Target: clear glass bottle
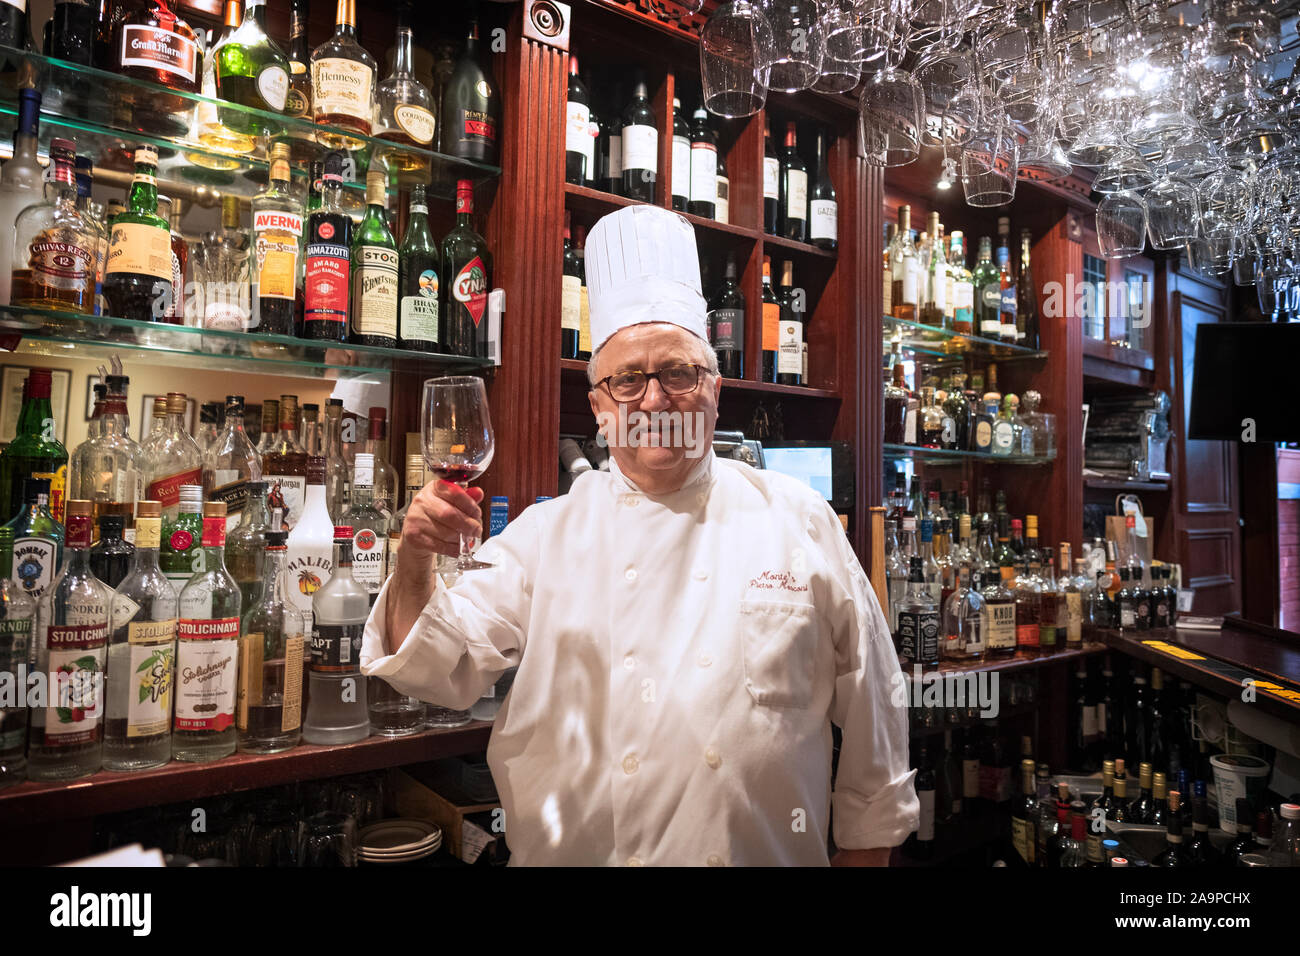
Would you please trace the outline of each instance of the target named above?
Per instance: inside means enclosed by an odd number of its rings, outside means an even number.
[[[110,374],[106,377],[105,396],[96,419],[98,431],[74,450],[70,464],[70,486],[72,496],[92,501],[95,520],[106,514],[123,515],[125,522],[125,536],[128,541],[133,540],[133,519],[136,503],[144,497],[143,454],[141,447],[131,436],[127,397],[129,380],[127,376]]]
[[[44,170],[37,159],[41,95],[38,89],[23,88],[18,91],[18,107],[11,156],[0,171],[0,222],[13,223],[27,206],[41,201],[44,185]],[[14,255],[14,231],[0,228],[0,304],[7,305],[11,303],[11,269],[2,264],[12,262]]]
[[[1017,649],[1016,608],[1015,597],[1007,587],[997,567],[985,564],[986,569],[982,579],[985,614],[984,628],[987,653],[994,657],[1005,657],[1015,654]]]
[[[248,502],[236,527],[228,532],[225,555],[227,568],[239,586],[241,594],[241,606],[251,608],[259,599],[264,578],[265,532],[273,526],[267,502],[267,483],[261,479],[248,482]]]
[[[427,150],[431,148],[436,126],[430,90],[414,76],[413,35],[407,12],[399,11],[393,72],[378,85],[373,136],[395,144],[375,151],[387,168],[400,176],[425,170],[427,179],[428,157],[413,151],[411,147]]]
[[[11,531],[14,540],[12,580],[34,601],[42,597],[53,582],[62,563],[65,529],[50,513],[48,492],[50,483],[48,479],[29,478],[24,481],[22,510],[4,526]]]
[[[78,210],[75,174],[75,142],[57,137],[51,141],[49,149],[54,176],[45,186],[45,200],[22,210],[14,224],[15,236],[12,263],[12,304],[57,309],[71,312],[90,313],[94,310],[99,241],[97,232]]]
[[[886,567],[888,602],[887,616],[891,635],[896,635],[898,627],[897,616],[905,597],[909,572],[909,563],[900,538],[901,529],[897,520],[888,520],[886,524],[886,544],[887,550]]]
[[[355,456],[351,506],[347,513],[348,524],[353,528],[353,577],[368,590],[372,607],[385,578],[384,558],[389,518],[373,504],[374,456],[368,453],[360,453]]]
[[[151,441],[143,451],[146,492],[147,500],[156,500],[162,503],[164,524],[174,519],[178,513],[180,487],[187,484],[202,485],[203,454],[187,430],[185,422],[188,405],[187,396],[183,393],[172,392],[167,395],[166,417],[161,434],[156,442]]]
[[[944,624],[941,656],[946,659],[962,661],[977,661],[983,658],[987,648],[984,632],[984,599],[977,587],[972,587],[969,568],[963,567],[959,571],[957,588],[949,597],[944,607]]]
[[[26,687],[26,673],[33,651],[33,632],[37,603],[22,586],[11,580],[14,542],[13,529],[0,526],[0,678],[15,688]],[[20,782],[26,777],[26,747],[28,732],[28,710],[23,700],[13,700],[14,706],[0,704],[0,788]]]
[[[330,398],[326,403],[322,454],[326,462],[325,480],[327,509],[333,522],[338,525],[349,506],[351,497],[350,471],[342,453],[342,429],[343,403],[341,399]]]
[[[94,576],[89,563],[91,539],[91,503],[78,498],[68,502],[68,529],[63,570],[41,599],[37,613],[35,660],[36,670],[53,678],[47,692],[47,706],[31,708],[27,774],[31,780],[69,780],[97,772],[102,765],[104,701],[103,679],[112,590]]]
[[[301,515],[305,495],[307,454],[297,437],[298,400],[296,395],[281,395],[279,402],[279,425],[278,434],[268,451],[263,453],[263,475],[268,484],[268,505],[275,520],[275,509],[280,509],[279,524],[273,527],[291,530]]]
[[[264,578],[260,598],[244,615],[240,643],[240,676],[237,704],[238,750],[244,753],[276,753],[297,746],[301,732],[302,684],[306,633],[303,617],[289,596],[290,585],[286,571],[288,534],[283,531],[267,531],[265,535]]]
[[[302,734],[304,742],[316,744],[338,744],[355,742],[370,736],[370,725],[365,682],[361,677],[359,660],[362,637],[370,606],[368,591],[353,578],[351,571],[352,528],[338,525],[334,530],[332,563],[334,570],[328,582],[312,595],[313,619],[307,712]]]
[[[363,450],[374,456],[374,506],[390,518],[398,497],[398,474],[389,461],[389,446],[387,424],[387,409],[376,406],[369,409],[367,439]]]
[[[240,522],[250,495],[249,482],[261,479],[261,459],[244,431],[244,396],[226,395],[223,427],[205,453],[202,475],[204,498],[210,501],[223,501],[227,506],[227,532],[233,531]]]
[[[305,502],[302,516],[289,533],[287,570],[290,582],[288,590],[291,598],[303,616],[304,626],[309,632],[313,626],[312,610],[314,595],[329,582],[333,571],[334,536],[335,526],[331,523],[325,500],[324,473],[324,459],[316,455],[307,459],[307,479]]]
[[[274,444],[278,435],[279,401],[274,399],[264,399],[262,403],[262,415],[261,432],[257,446],[258,454],[264,458]]]
[[[161,507],[157,501],[140,501],[133,564],[113,598],[108,665],[107,717],[105,726],[104,767],[109,770],[134,771],[161,766],[170,760],[178,600],[176,591],[159,566]]]
[[[207,233],[191,247],[194,274],[203,291],[203,306],[201,310],[201,324],[204,328],[220,331],[242,332],[248,330],[252,312],[249,235],[241,226],[240,202],[237,196],[227,195],[222,197],[221,228]]]
[[[235,752],[237,737],[235,723],[241,603],[239,587],[224,565],[226,516],[224,502],[204,503],[202,542],[205,569],[194,574],[180,594],[177,636],[177,682],[171,751],[175,760],[198,762],[217,760]]]
[[[316,124],[365,136],[371,135],[375,104],[377,62],[357,40],[355,0],[337,0],[335,32],[327,41],[312,52],[311,63],[314,117]],[[363,141],[328,130],[317,130],[317,141],[331,149],[355,149],[363,145]]]

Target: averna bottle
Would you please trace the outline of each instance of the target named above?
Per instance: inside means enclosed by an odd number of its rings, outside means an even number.
[[[67,780],[86,776],[99,770],[102,762],[104,701],[103,680],[112,590],[96,578],[90,568],[91,502],[79,499],[68,502],[68,528],[64,566],[59,576],[41,600],[37,616],[35,661],[37,669],[51,678],[45,707],[32,707],[29,733],[28,774],[31,780]]]
[[[128,208],[113,219],[103,285],[109,315],[139,321],[161,321],[168,310],[172,295],[172,261],[170,223],[157,213],[158,195],[156,180],[158,157],[154,148],[145,146],[135,150],[135,172],[129,195]]]
[[[365,681],[361,676],[359,662],[362,636],[370,608],[368,591],[352,576],[352,527],[339,526],[334,529],[332,562],[335,570],[328,583],[315,593],[312,603],[314,620],[312,632],[308,706],[302,734],[304,742],[316,744],[339,744],[359,741],[369,736],[370,730]]]
[[[429,230],[425,185],[417,184],[412,187],[407,228],[399,252],[397,348],[433,353],[441,352],[439,321],[440,264],[438,248]]]
[[[277,142],[271,149],[268,187],[252,200],[252,251],[254,258],[254,280],[257,296],[254,304],[257,311],[251,326],[266,334],[295,336],[295,314],[299,289],[300,267],[303,261],[303,205],[290,189],[290,144]]]
[[[26,669],[30,662],[36,602],[22,586],[11,580],[13,552],[13,530],[4,526],[0,531],[0,678],[16,688],[26,686]],[[0,705],[0,788],[19,782],[26,776],[26,744],[28,732],[28,711],[23,701],[15,700],[16,707]]]
[[[389,348],[396,348],[398,300],[398,254],[395,241],[386,221],[388,174],[381,169],[371,169],[366,176],[366,213],[356,232],[351,248],[352,276],[351,342],[362,345]]]
[[[483,237],[473,229],[473,186],[469,180],[458,180],[456,196],[456,224],[442,241],[442,274],[447,283],[442,304],[444,322],[442,339],[448,354],[487,358],[487,301],[492,279],[492,256]]]
[[[177,680],[171,754],[175,760],[200,762],[216,760],[236,752],[235,713],[241,604],[240,589],[224,565],[226,515],[224,502],[210,502],[203,504],[203,549],[205,570],[195,573],[180,593],[177,638]]]
[[[237,726],[238,730],[238,751],[246,753],[274,753],[289,749],[298,743],[300,735],[305,632],[302,615],[288,596],[286,532],[269,530],[265,535],[265,573],[261,597],[244,616],[240,641],[240,668],[244,678],[239,681]]]
[[[465,46],[445,87],[443,97],[441,152],[456,158],[491,165],[498,163],[500,120],[500,96],[491,75],[478,61],[478,25],[475,19],[471,24]]]
[[[178,601],[175,589],[159,567],[161,505],[156,501],[139,502],[134,562],[113,598],[108,666],[109,679],[104,751],[104,769],[123,771],[143,770],[167,764],[171,756],[171,725]]]

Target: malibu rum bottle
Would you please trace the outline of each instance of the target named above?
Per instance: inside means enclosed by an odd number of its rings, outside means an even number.
[[[352,297],[351,342],[362,345],[395,348],[397,339],[398,285],[399,259],[395,241],[385,220],[388,174],[381,168],[368,171],[366,188],[367,208],[365,216],[357,229],[352,246]]]
[[[260,600],[249,609],[243,620],[240,648],[237,725],[238,731],[238,751],[246,753],[273,753],[290,749],[298,743],[300,737],[305,636],[303,617],[288,596],[286,532],[269,530],[265,535],[264,579]]]
[[[335,32],[332,37],[314,51],[311,59],[314,118],[317,124],[366,136],[371,133],[375,102],[376,61],[357,40],[355,0],[337,0]],[[317,141],[330,148],[359,148],[363,142],[331,130],[317,130]]]
[[[445,320],[443,341],[449,354],[483,357],[487,356],[487,297],[491,287],[492,257],[485,241],[473,228],[473,185],[468,179],[457,182],[456,225],[444,238],[442,244],[443,276],[448,280],[442,311]]]
[[[398,304],[398,348],[435,353],[443,351],[440,338],[439,319],[440,264],[438,248],[429,230],[425,186],[419,183],[412,188],[407,229],[399,251]]]
[[[202,545],[205,569],[194,574],[180,593],[177,654],[177,681],[171,755],[178,761],[210,762],[234,753],[236,746],[235,712],[241,604],[240,590],[224,565],[226,508],[223,502],[204,503]]]
[[[158,158],[154,147],[140,147],[135,152],[135,173],[129,195],[128,208],[113,219],[103,285],[103,290],[110,315],[140,321],[161,321],[167,312],[172,300],[172,257],[170,223],[157,213],[158,197],[156,178]]]

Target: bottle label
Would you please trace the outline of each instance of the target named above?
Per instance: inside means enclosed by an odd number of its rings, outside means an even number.
[[[786,215],[789,219],[805,220],[808,214],[807,201],[807,173],[800,170],[790,169],[786,171],[787,192]]]
[[[977,799],[980,795],[980,780],[979,769],[980,765],[978,760],[964,760],[962,762],[962,791],[964,799]]]
[[[1135,610],[1131,604],[1123,604],[1120,610],[1120,621],[1121,627],[1135,627],[1137,618]]]
[[[921,271],[917,259],[911,255],[904,257],[902,265],[901,304],[915,306],[918,302]]]
[[[939,614],[935,611],[900,611],[898,615],[898,633],[900,644],[900,653],[911,662],[926,664],[939,661]]]
[[[762,306],[762,351],[778,351],[780,338],[780,308],[778,304],[765,302]]]
[[[934,841],[935,833],[935,792],[932,788],[928,790],[917,790],[917,794],[920,804],[920,820],[917,832],[917,840],[923,842]]]
[[[216,619],[179,619],[177,632],[178,642],[174,731],[225,731],[234,721],[236,690],[239,621],[237,617]]]
[[[157,735],[166,732],[172,711],[172,691],[174,678],[176,619],[164,621],[133,622],[128,625],[129,661],[129,682],[126,737],[131,738]]]
[[[487,291],[488,280],[486,270],[480,257],[476,256],[458,271],[453,281],[452,290],[453,298],[462,305],[472,318],[476,327],[480,324],[487,302]]]
[[[259,297],[292,300],[296,297],[297,261],[300,249],[299,242],[303,228],[302,217],[294,213],[275,210],[259,210],[254,213],[253,222],[257,288]]]
[[[948,297],[947,296],[948,288],[945,276],[941,273],[931,272],[930,297],[931,305],[937,314],[947,312]],[[933,265],[938,266],[937,261]]]
[[[658,133],[656,127],[644,125],[630,125],[622,128],[622,165],[624,170],[648,170],[653,173],[657,171],[658,145]]]
[[[615,180],[620,179],[623,171],[622,154],[622,140],[621,133],[611,133],[608,139],[609,143],[608,154],[608,177]]]
[[[716,180],[715,221],[725,224],[729,224],[729,178],[719,175]]]
[[[1039,641],[1040,629],[1038,624],[1034,623],[1022,623],[1018,621],[1016,628],[1016,636],[1017,646],[1024,647],[1040,647]]]
[[[1091,739],[1096,737],[1099,733],[1097,721],[1097,711],[1095,707],[1085,706],[1082,712],[1082,732],[1085,739]]]
[[[917,409],[914,407],[908,407],[905,413],[904,424],[904,444],[917,444]]]
[[[87,305],[92,294],[97,264],[95,254],[82,248],[74,243],[38,239],[29,247],[29,261],[31,269],[31,281],[34,286],[77,293],[84,297]]]
[[[163,281],[169,287],[172,280],[172,252],[169,233],[167,229],[148,224],[127,222],[113,224],[105,271],[107,276],[118,273],[150,276]],[[155,292],[160,292],[163,287],[155,286]]]
[[[568,100],[566,106],[565,151],[581,154],[585,161],[584,175],[593,172],[593,148],[594,140],[590,134],[590,106]]]
[[[227,532],[233,531],[240,521],[249,497],[248,479],[240,476],[234,470],[217,470],[214,474],[214,480],[223,483],[216,486],[207,493],[206,500],[216,502],[225,502],[227,509],[225,525]]]
[[[1009,602],[997,603],[987,602],[988,615],[987,624],[987,645],[990,650],[1002,650],[1015,649],[1017,642],[1015,615],[1015,605]]]
[[[412,104],[404,104],[396,107],[394,111],[394,119],[400,128],[418,144],[424,146],[430,144],[433,138],[435,127],[435,122],[432,113],[427,109],[421,106]]]
[[[47,626],[46,635],[51,683],[43,742],[46,747],[64,747],[96,742],[100,737],[104,703],[101,696],[106,642],[108,634],[107,608],[95,605],[80,612],[97,619],[94,623]]]
[[[325,57],[312,62],[312,87],[316,114],[339,114],[362,120],[369,124],[372,117],[373,92],[373,70],[366,64],[356,60],[338,57]]]
[[[803,348],[803,323],[796,320],[782,319],[779,324],[779,335],[777,373],[801,375],[803,370],[802,352]]]
[[[985,451],[989,449],[993,440],[993,427],[991,422],[986,420],[982,420],[976,423],[975,434],[975,449]]]
[[[1012,424],[1005,420],[1000,420],[994,424],[992,431],[992,444],[995,451],[1010,454],[1014,437],[1014,430]]]
[[[763,163],[763,199],[779,201],[779,172],[780,166],[778,158],[765,157]]]
[[[739,309],[716,309],[709,313],[709,320],[714,350],[722,351],[743,350],[743,328],[744,318],[743,311]]]
[[[43,595],[53,579],[56,563],[57,545],[52,539],[39,537],[22,537],[15,540],[13,553],[12,572],[12,580],[18,585],[32,598],[38,598]]]
[[[810,210],[809,233],[811,239],[837,239],[837,204],[836,200],[815,199],[810,202]]]
[[[1016,292],[1015,287],[1008,287],[1000,290],[999,307],[1002,314],[1001,324],[1007,324],[1006,317],[1010,316],[1013,322],[1017,311]]]
[[[184,314],[184,304],[183,300],[184,288],[184,275],[180,257],[173,246],[171,253],[171,298],[164,313],[166,317],[171,318]]]
[[[313,671],[345,672],[358,670],[364,622],[345,625],[317,625],[313,628],[310,655],[310,666]]]
[[[305,500],[306,480],[304,475],[268,475],[263,477],[268,484],[267,506],[273,512],[278,509],[281,516],[281,529],[290,531],[297,523],[301,516]]]
[[[689,151],[690,187],[689,199],[693,202],[716,204],[717,176],[717,147],[710,143],[692,143]]]
[[[424,341],[435,343],[439,341],[438,317],[439,313],[438,297],[439,283],[437,272],[431,267],[422,271],[418,276],[419,290],[416,295],[406,295],[401,298],[399,307],[400,337],[406,341]]]
[[[355,531],[353,538],[353,578],[373,595],[377,594],[384,580],[384,565],[386,538],[380,538],[373,529],[363,528]]]
[[[561,324],[563,330],[579,330],[581,321],[581,291],[582,285],[580,277],[566,275],[562,277]]]
[[[1013,844],[1017,853],[1026,864],[1033,865],[1033,853],[1034,837],[1032,833],[1032,823],[1028,820],[1013,816],[1011,821]]]
[[[172,78],[185,80],[184,86],[192,86],[196,78],[196,67],[199,59],[197,44],[191,39],[170,30],[149,25],[124,23],[121,27],[122,40],[119,61],[122,67],[139,67],[158,72]]]
[[[679,136],[674,136],[672,140],[672,186],[672,194],[694,200],[692,174],[692,145],[687,137]]]
[[[1082,595],[1077,592],[1066,592],[1066,607],[1067,617],[1066,638],[1068,643],[1079,643],[1082,639],[1081,635],[1083,614],[1082,603]]]
[[[264,632],[251,632],[243,635],[239,645],[239,676],[237,696],[237,726],[240,731],[248,731],[250,708],[266,706],[265,697],[268,688],[265,682],[265,661],[264,656],[265,636]],[[284,637],[283,680],[280,705],[281,714],[280,733],[286,733],[298,728],[301,722],[301,694],[305,639],[300,634]]]
[[[584,283],[580,290],[579,351],[583,353],[590,353],[592,349],[589,313],[589,297],[588,288]]]
[[[270,65],[263,69],[257,78],[257,88],[264,102],[271,111],[284,112],[289,86],[289,78],[285,70],[277,65]]]
[[[473,110],[461,110],[463,135],[468,142],[477,139],[490,143],[496,143],[496,126],[489,114],[483,111]],[[486,84],[480,81],[476,89],[480,96],[486,99],[490,96],[491,90]]]
[[[333,571],[331,545],[326,545],[325,553],[292,553],[286,569],[289,597],[304,615],[304,626],[310,626],[313,620],[313,599],[315,594],[328,583]]]
[[[395,338],[397,330],[398,274],[399,257],[396,250],[381,246],[367,245],[360,247],[360,259],[354,274],[353,302],[357,305],[353,310],[352,325],[354,334],[371,335]]]
[[[27,664],[31,648],[31,637],[33,622],[32,618],[8,618],[0,620],[0,672],[12,674],[18,666]]]
[[[308,96],[303,90],[292,87],[287,91],[284,110],[288,116],[296,118],[306,118],[311,110],[311,104]],[[294,138],[305,138],[311,134],[305,134],[301,129],[295,128],[288,134]]]
[[[164,510],[178,505],[180,498],[180,488],[184,485],[198,485],[202,483],[201,469],[195,468],[186,471],[161,477],[147,484],[147,500],[155,500],[160,502]]]
[[[346,323],[348,314],[350,251],[346,245],[323,242],[308,244],[305,267],[305,321]],[[331,223],[321,223],[322,230]]]

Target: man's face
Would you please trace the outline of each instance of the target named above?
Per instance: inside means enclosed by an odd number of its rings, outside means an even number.
[[[606,385],[599,385],[589,393],[590,404],[615,460],[624,474],[648,493],[664,493],[680,488],[688,473],[711,448],[722,378],[701,371],[697,387],[687,394],[669,395],[658,380],[650,378],[640,399],[620,403],[611,396]],[[709,347],[685,330],[669,323],[648,323],[625,328],[610,338],[599,352],[596,374],[597,381],[624,371],[657,372],[674,365],[701,364],[701,349]]]

